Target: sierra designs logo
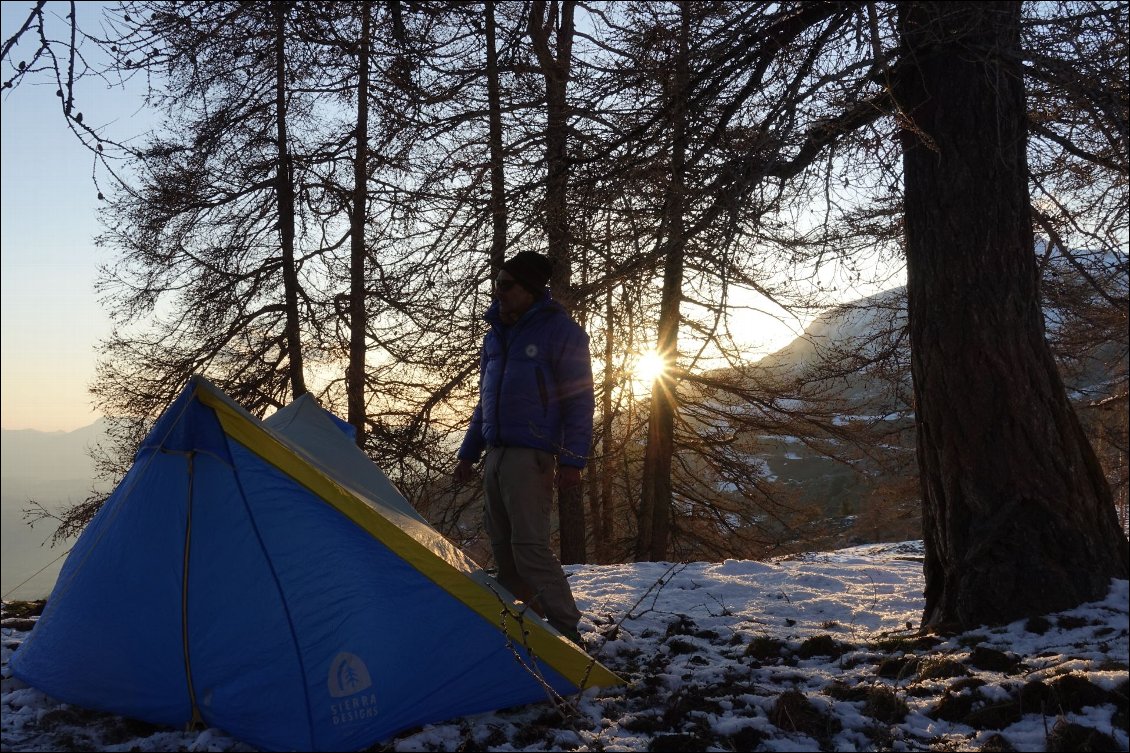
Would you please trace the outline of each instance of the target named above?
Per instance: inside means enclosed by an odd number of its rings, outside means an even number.
[[[358,721],[376,716],[378,712],[376,693],[363,693],[372,686],[371,676],[363,660],[354,654],[347,652],[340,652],[331,663],[327,680],[328,690],[331,697],[340,700],[330,705],[330,709],[333,725]]]

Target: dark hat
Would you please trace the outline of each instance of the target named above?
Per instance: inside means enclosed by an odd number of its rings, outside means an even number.
[[[518,253],[502,264],[501,269],[507,272],[521,285],[536,296],[542,295],[552,273],[553,263],[547,256],[531,251],[524,251]]]

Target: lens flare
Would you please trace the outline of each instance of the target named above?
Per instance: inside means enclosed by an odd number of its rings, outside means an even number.
[[[664,374],[667,368],[665,360],[656,351],[652,350],[646,352],[641,355],[634,368],[633,373],[636,380],[650,385]]]

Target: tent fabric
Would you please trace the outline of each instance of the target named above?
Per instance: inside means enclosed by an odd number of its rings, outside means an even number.
[[[543,683],[562,695],[623,682],[539,619],[522,616],[511,596],[424,520],[350,438],[340,420],[306,396],[260,422],[202,377],[194,377],[154,425],[130,470],[73,547],[38,624],[11,659],[12,674],[49,695],[69,703],[166,725],[197,723],[216,727],[263,750],[352,750],[372,745],[413,726],[547,698]]]

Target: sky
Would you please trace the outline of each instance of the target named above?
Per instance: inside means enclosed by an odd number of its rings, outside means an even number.
[[[0,336],[0,426],[5,429],[35,429],[43,431],[71,431],[96,421],[88,389],[94,378],[98,342],[110,334],[110,318],[100,306],[93,287],[100,264],[111,262],[111,249],[98,249],[93,240],[99,233],[97,188],[92,179],[94,158],[68,129],[61,114],[55,84],[29,79],[0,95],[0,281]],[[91,126],[107,126],[106,134],[122,139],[139,136],[151,121],[139,107],[138,95],[110,88],[95,79],[77,82],[77,105]],[[755,358],[786,345],[808,323],[749,313],[733,322],[733,331],[749,338],[749,356]],[[6,0],[1,3],[4,40],[23,22],[32,3]],[[80,23],[96,24],[102,3],[77,3]],[[26,59],[29,54],[26,44],[14,51],[13,60]],[[770,303],[751,300],[751,305],[775,309]],[[48,9],[67,7],[64,3],[48,3]],[[847,296],[866,295],[875,290],[861,290]]]
[[[74,430],[96,420],[87,389],[95,374],[95,346],[110,333],[109,319],[96,300],[94,285],[98,264],[108,260],[108,252],[95,248],[93,238],[99,233],[97,189],[92,180],[93,157],[67,129],[55,94],[56,85],[29,81],[0,95],[0,324],[2,331],[0,423],[4,429]],[[91,82],[79,89],[79,107],[93,126],[118,121],[110,129],[136,128],[136,107],[99,83]],[[32,3],[7,0],[1,3],[2,37],[6,40],[25,18]],[[79,21],[95,19],[99,3],[78,3]],[[28,54],[18,48],[13,57],[17,61]]]
[[[436,722],[401,733],[378,749],[400,751],[510,750],[629,751],[668,750],[860,751],[865,750],[1128,750],[1128,735],[1115,701],[1126,702],[1129,582],[1115,579],[1106,598],[1062,613],[951,635],[919,637],[907,625],[916,626],[923,610],[922,541],[910,541],[788,556],[763,562],[743,561],[566,566],[582,614],[581,637],[589,654],[628,681],[624,686],[596,689],[557,702],[570,713],[566,721],[546,702]],[[202,751],[250,751],[255,749],[215,727],[197,731],[151,725],[70,706],[10,676],[9,658],[29,636],[36,617],[20,618],[6,604],[2,638],[2,731],[5,750]]]

